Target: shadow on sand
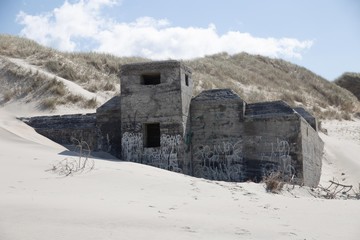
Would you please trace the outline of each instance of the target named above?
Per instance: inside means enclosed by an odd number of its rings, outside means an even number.
[[[98,160],[113,161],[118,161],[120,162],[121,160],[110,154],[102,151],[91,151],[89,157],[90,158]],[[59,155],[75,157],[79,157],[79,153],[75,146],[71,145],[64,145],[68,150],[63,151],[59,153]],[[84,157],[85,157],[84,153],[83,156]]]

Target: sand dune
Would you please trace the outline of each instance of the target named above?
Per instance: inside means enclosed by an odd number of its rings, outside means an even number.
[[[23,59],[13,58],[7,57],[8,60],[25,69],[34,71],[35,72],[37,71],[44,75],[45,75],[50,79],[55,78],[59,81],[63,83],[71,93],[82,96],[83,97],[88,100],[94,98],[102,98],[99,100],[104,101],[102,97],[97,94],[88,91],[83,88],[79,85],[72,81],[63,78],[44,70],[41,68],[30,64],[24,60]]]

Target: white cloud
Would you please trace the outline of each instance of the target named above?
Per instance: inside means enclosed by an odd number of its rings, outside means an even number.
[[[272,57],[301,58],[303,51],[310,48],[314,42],[310,41],[302,41],[291,38],[263,38],[255,37],[250,34],[236,31],[230,31],[222,35],[218,35],[214,23],[205,28],[187,27],[187,28],[171,26],[170,22],[166,19],[156,19],[149,17],[141,17],[130,23],[118,22],[102,17],[102,8],[119,4],[119,0],[81,0],[72,4],[66,1],[62,6],[46,14],[34,15],[29,15],[23,12],[18,13],[17,19],[20,24],[24,25],[21,34],[48,46],[67,51],[82,50],[81,43],[87,41],[96,42],[94,51],[108,52],[120,56],[141,56],[153,59],[179,58],[184,59],[192,58],[220,52],[226,52],[232,54],[244,51],[249,53],[265,55]]]
[[[117,3],[116,1],[108,0],[81,0],[76,3],[72,4],[66,1],[64,3],[60,8],[56,8],[51,12],[33,16],[20,11],[17,17],[17,21],[25,27],[20,31],[23,36],[30,38],[48,46],[54,47],[61,50],[70,51],[78,50],[77,40],[81,38],[88,38],[90,39],[100,31],[102,26],[106,26],[106,20],[101,17],[101,6],[111,6]]]

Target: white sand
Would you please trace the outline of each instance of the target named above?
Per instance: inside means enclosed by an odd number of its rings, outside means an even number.
[[[29,127],[16,119],[4,109],[0,109],[0,240],[37,239],[35,240],[77,239],[95,240],[102,239],[207,239],[337,239],[360,239],[360,202],[355,200],[325,200],[312,197],[308,192],[308,188],[297,188],[291,192],[284,191],[281,195],[266,193],[263,184],[212,182],[133,163],[96,160],[94,171],[68,177],[62,177],[47,171],[55,161],[68,157],[63,147],[37,134]],[[358,176],[349,176],[353,173],[359,174],[359,140],[337,141],[335,137],[322,135],[325,141],[327,160],[324,164],[324,176],[328,177],[334,172],[345,172],[346,178],[356,180]],[[335,164],[342,169],[334,169]],[[334,157],[346,157],[341,160]]]
[[[360,184],[360,120],[358,119],[354,121],[328,121],[323,123],[323,127],[327,129],[329,135],[319,134],[324,141],[325,145],[323,163],[323,171],[321,181],[323,185],[329,180],[334,178],[341,183],[357,186]]]

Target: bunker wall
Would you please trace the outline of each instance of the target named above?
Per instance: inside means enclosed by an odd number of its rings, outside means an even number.
[[[96,127],[96,114],[75,114],[73,115],[64,115],[50,116],[34,117],[22,120],[25,122],[36,130],[40,134],[60,144],[65,145],[70,145],[74,144],[72,138],[75,138],[80,141],[85,141],[89,146],[91,150],[97,150],[98,148],[97,142],[98,138],[98,130]]]
[[[101,151],[107,152],[118,158],[121,158],[121,96],[115,96],[107,102],[97,109],[96,118],[96,125],[100,133],[98,139],[98,146]]]
[[[301,135],[302,149],[303,171],[303,183],[307,186],[316,187],[319,183],[321,175],[322,159],[324,144],[316,131],[303,119],[301,119]]]
[[[243,172],[243,133],[244,131],[242,122],[243,114],[243,101],[239,98],[233,99],[225,99],[193,100],[191,106],[191,132],[192,154],[192,160],[193,176],[214,180],[235,181],[241,181],[244,179]]]
[[[300,136],[300,132],[299,117],[295,115],[287,115],[287,116],[263,118],[246,118],[244,124],[244,129],[246,140],[244,143],[244,154],[246,159],[247,169],[247,174],[249,179],[260,181],[263,177],[268,175],[273,172],[277,172],[282,173],[285,180],[289,180],[293,175],[297,179],[302,179],[301,139]]]

